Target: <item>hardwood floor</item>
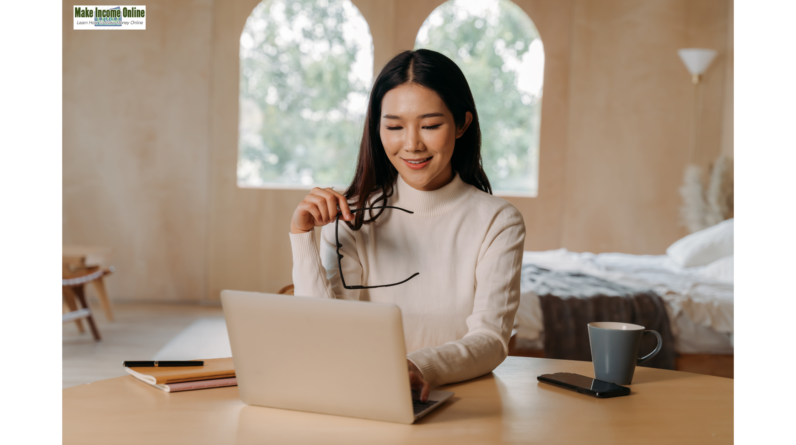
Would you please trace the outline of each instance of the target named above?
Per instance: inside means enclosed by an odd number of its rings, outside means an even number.
[[[221,306],[214,306],[165,304],[115,303],[113,309],[116,321],[108,322],[101,310],[92,304],[92,310],[103,340],[95,343],[88,330],[80,334],[74,322],[63,325],[62,379],[64,388],[104,379],[127,375],[122,366],[123,360],[148,360],[175,336],[198,318],[223,315]]]

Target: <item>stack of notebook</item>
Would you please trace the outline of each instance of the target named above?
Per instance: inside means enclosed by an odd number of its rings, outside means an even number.
[[[167,392],[172,392],[229,386],[236,386],[237,384],[232,358],[204,359],[204,366],[178,367],[130,367],[125,369],[128,373],[142,381]]]

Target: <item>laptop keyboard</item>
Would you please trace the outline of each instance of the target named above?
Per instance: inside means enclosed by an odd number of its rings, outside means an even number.
[[[419,400],[415,399],[412,400],[413,406],[413,413],[416,415],[437,403],[439,403],[436,401],[428,400],[427,402],[423,402]]]

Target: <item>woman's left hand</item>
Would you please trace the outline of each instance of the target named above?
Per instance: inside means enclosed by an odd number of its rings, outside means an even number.
[[[411,361],[407,359],[410,382],[411,389],[416,390],[420,390],[421,392],[420,400],[425,403],[428,399],[430,391],[430,384],[423,379],[423,375],[417,366]]]

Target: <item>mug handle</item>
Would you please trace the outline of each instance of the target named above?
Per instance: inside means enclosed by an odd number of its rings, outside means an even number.
[[[643,357],[637,359],[637,366],[655,356],[662,348],[662,338],[660,334],[656,331],[652,330],[645,330],[643,335],[650,333],[654,334],[657,338],[657,345],[655,349],[649,354]]]

